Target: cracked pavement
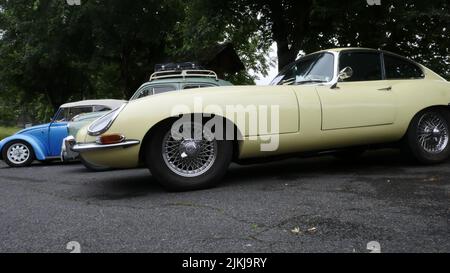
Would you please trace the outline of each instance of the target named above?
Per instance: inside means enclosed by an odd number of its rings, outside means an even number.
[[[415,166],[407,162],[395,151],[368,152],[363,158],[350,163],[327,156],[305,159],[296,158],[267,164],[243,166],[232,165],[224,181],[216,188],[194,192],[166,193],[153,179],[147,169],[125,170],[97,173],[89,172],[80,164],[37,164],[25,169],[12,169],[0,162],[0,252],[69,252],[65,245],[71,241],[80,242],[82,252],[344,252],[368,252],[367,243],[374,240],[380,243],[382,252],[450,252],[450,162],[435,166]]]

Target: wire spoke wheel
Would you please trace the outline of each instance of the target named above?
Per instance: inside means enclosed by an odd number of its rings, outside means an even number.
[[[30,157],[30,150],[26,145],[19,143],[12,145],[8,148],[7,153],[8,160],[14,164],[19,165],[25,163]]]
[[[428,113],[423,115],[419,121],[417,129],[417,140],[422,149],[428,153],[434,154],[438,154],[444,151],[447,147],[449,140],[449,131],[448,126],[445,119],[438,115],[434,113]]]
[[[168,131],[163,140],[162,145],[162,152],[164,161],[171,171],[183,177],[197,177],[207,172],[213,165],[216,159],[217,153],[217,142],[215,138],[210,136],[206,136],[202,126],[193,126],[191,137],[180,137],[180,134],[173,135],[171,130]]]

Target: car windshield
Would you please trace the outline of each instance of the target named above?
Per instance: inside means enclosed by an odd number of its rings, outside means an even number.
[[[289,85],[311,83],[329,82],[333,79],[334,71],[334,55],[330,53],[318,53],[310,55],[304,57],[283,69],[280,73],[271,83],[271,85]]]
[[[91,106],[88,106],[84,107],[78,107],[64,108],[60,108],[60,109],[57,113],[53,121],[56,122],[65,122],[69,121],[76,116],[84,113],[88,113],[93,112],[93,107]]]

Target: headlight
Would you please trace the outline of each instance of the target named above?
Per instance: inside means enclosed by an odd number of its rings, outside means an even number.
[[[121,106],[121,107],[114,110],[94,121],[88,128],[88,134],[92,136],[96,136],[100,135],[105,132],[110,128],[114,121],[122,110],[123,110],[126,105],[127,104],[125,104]]]

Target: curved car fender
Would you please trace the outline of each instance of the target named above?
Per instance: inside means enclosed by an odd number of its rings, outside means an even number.
[[[282,86],[275,89],[272,87],[249,87],[233,86],[233,87],[210,89],[212,88],[206,88],[172,94],[168,93],[156,95],[137,100],[129,103],[119,115],[117,119],[108,131],[116,133],[124,133],[127,138],[142,140],[146,134],[154,125],[168,118],[177,116],[180,114],[200,113],[228,117],[227,109],[233,114],[244,114],[250,119],[255,113],[262,116],[258,116],[257,121],[263,117],[267,119],[268,127],[272,129],[270,125],[274,122],[279,122],[276,133],[285,134],[299,132],[299,117],[298,100],[291,86]],[[244,137],[251,136],[269,134],[273,132],[258,132],[253,131],[249,128],[249,124],[247,119],[245,122],[236,122],[236,125]],[[276,111],[276,119],[270,115]],[[242,89],[247,90],[244,93]]]
[[[39,140],[29,135],[17,134],[12,136],[11,136],[4,139],[0,142],[0,155],[1,153],[2,155],[4,146],[12,141],[19,140],[25,141],[31,145],[34,151],[35,156],[37,160],[45,160],[46,158],[45,153],[46,155],[46,149]]]

